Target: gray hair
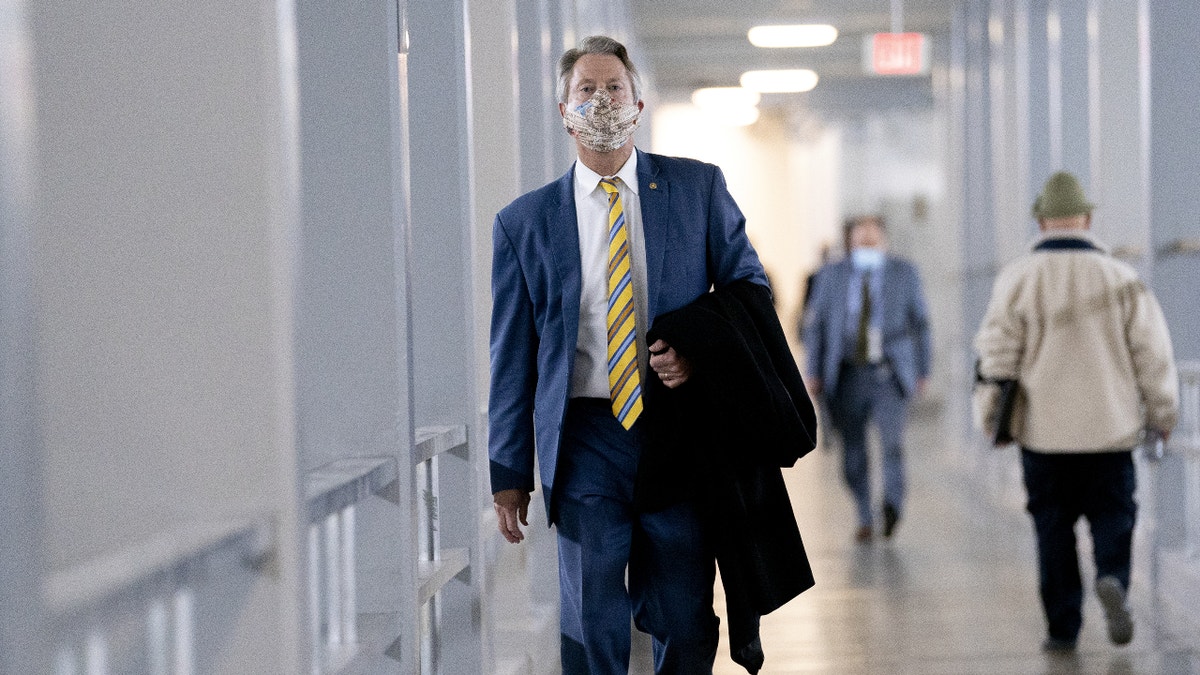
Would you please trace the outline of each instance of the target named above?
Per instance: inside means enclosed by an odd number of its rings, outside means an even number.
[[[590,54],[611,55],[619,58],[622,62],[630,77],[632,85],[632,93],[635,101],[641,100],[641,80],[636,68],[630,58],[625,46],[619,42],[607,36],[591,36],[584,39],[577,48],[566,50],[559,61],[557,91],[559,102],[564,104],[568,101],[570,81],[576,63],[583,55]]]

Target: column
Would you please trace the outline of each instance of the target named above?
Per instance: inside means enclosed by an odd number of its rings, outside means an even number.
[[[1089,197],[1098,207],[1094,213],[1093,230],[1100,238],[1112,246],[1117,255],[1138,266],[1143,274],[1149,273],[1150,235],[1147,207],[1148,189],[1146,181],[1148,147],[1145,131],[1145,114],[1139,42],[1139,5],[1123,0],[1090,0],[1088,10],[1090,70],[1094,75],[1090,82],[1091,118],[1089,126],[1092,165]]]
[[[339,460],[360,457],[392,457],[398,470],[398,504],[370,496],[356,504],[356,544],[350,554],[356,559],[357,589],[342,589],[355,595],[358,614],[374,617],[358,635],[360,659],[371,664],[372,672],[415,672],[419,629],[414,485],[412,372],[408,357],[411,327],[408,299],[408,188],[402,139],[407,133],[400,102],[399,21],[397,0],[372,0],[348,4],[330,0],[316,0],[298,5],[297,16],[301,166],[301,227],[295,322],[298,439],[301,467],[307,473]],[[384,651],[399,635],[401,648],[385,657]]]
[[[960,5],[953,9],[948,43],[945,77],[939,77],[939,71],[934,71],[934,89],[938,107],[946,121],[947,135],[945,153],[947,181],[944,222],[958,224],[953,234],[957,259],[953,281],[958,303],[947,312],[951,324],[957,327],[957,334],[948,347],[952,349],[946,381],[948,391],[963,391],[969,388],[970,359],[969,328],[963,322],[967,306],[962,302],[962,280],[966,256],[962,248],[961,238],[966,231],[965,220],[970,209],[965,200],[967,174],[965,170],[967,107],[967,59],[966,8]],[[970,426],[970,412],[961,399],[950,396],[946,398],[946,422],[953,447],[965,448],[972,433]]]
[[[563,132],[560,122],[553,120],[557,117],[556,66],[560,53],[554,50],[551,41],[549,9],[548,0],[517,0],[518,78],[520,158],[520,188],[522,192],[536,189],[560,175],[567,167],[556,167],[552,140]]]
[[[1166,315],[1178,360],[1200,360],[1200,317],[1196,314],[1195,280],[1200,273],[1200,232],[1195,217],[1200,210],[1200,190],[1196,190],[1196,176],[1200,174],[1200,123],[1193,105],[1200,93],[1200,82],[1195,75],[1200,67],[1200,46],[1190,37],[1200,23],[1200,7],[1193,3],[1174,3],[1162,0],[1140,0],[1138,6],[1143,58],[1141,62],[1148,116],[1148,217],[1153,258],[1150,280]],[[1180,602],[1179,588],[1200,588],[1200,564],[1185,544],[1185,532],[1196,525],[1188,508],[1196,496],[1188,475],[1198,470],[1196,454],[1176,451],[1169,454],[1153,474],[1158,533],[1156,553],[1159,601],[1195,624],[1200,624],[1200,612],[1193,603]]]
[[[1049,10],[1050,0],[1020,0],[1025,16],[1021,20],[1026,26],[1025,57],[1027,76],[1027,105],[1022,114],[1026,117],[1028,132],[1027,141],[1028,167],[1025,186],[1027,223],[1026,232],[1031,237],[1036,231],[1036,224],[1030,214],[1033,200],[1040,191],[1047,178],[1061,166],[1061,142],[1052,142],[1052,137],[1060,136],[1059,105],[1051,105],[1050,46],[1048,26],[1050,21]],[[1053,109],[1054,121],[1050,120]]]
[[[473,244],[472,281],[475,318],[474,353],[480,355],[475,364],[475,389],[479,396],[478,410],[481,415],[486,411],[489,376],[489,331],[491,307],[490,283],[492,228],[496,213],[521,194],[521,145],[518,53],[517,0],[469,0],[471,53],[471,80],[475,94],[472,107],[475,175],[480,177],[476,185]],[[529,561],[550,542],[553,556],[553,535],[538,524],[528,528],[526,541],[518,547],[505,543],[496,528],[487,473],[482,474],[483,494],[477,505],[482,511],[480,529],[485,532],[483,551],[486,578],[481,582],[480,617],[485,663],[493,666],[494,672],[505,672],[529,661],[530,644],[536,644],[537,615],[531,611],[530,589],[556,577],[534,577],[538,571]],[[476,440],[480,452],[486,454],[486,415],[477,421],[481,434]],[[544,509],[538,509],[539,497],[531,503],[530,523],[544,523]]]
[[[443,587],[439,598],[441,617],[438,660],[448,672],[483,672],[480,627],[475,616],[483,579],[480,517],[491,496],[485,484],[487,460],[484,429],[478,421],[482,399],[476,388],[478,355],[474,306],[475,216],[475,152],[473,113],[471,32],[467,0],[441,3],[413,3],[407,8],[410,35],[409,94],[412,221],[411,252],[414,405],[417,425],[467,425],[468,439],[466,453],[439,456],[439,494],[435,495],[440,541],[444,548],[468,548],[471,566],[458,580]]]
[[[1065,169],[1074,173],[1083,185],[1090,185],[1091,167],[1089,125],[1092,103],[1089,87],[1090,78],[1087,0],[1050,0],[1048,19],[1048,42],[1049,60],[1051,145],[1053,170]]]
[[[1194,102],[1200,98],[1200,45],[1190,36],[1200,24],[1200,6],[1195,3],[1173,3],[1166,0],[1147,0],[1140,3],[1148,51],[1149,105],[1149,218],[1154,254],[1153,283],[1168,319],[1179,359],[1200,359],[1200,314],[1196,313],[1195,280],[1200,273],[1200,231],[1197,227],[1196,214],[1200,213],[1200,192],[1195,183],[1200,171],[1200,117],[1195,114]]]
[[[1024,0],[992,0],[989,24],[991,149],[994,222],[994,261],[1000,265],[1021,254],[1028,238],[1029,212],[1026,193],[1028,166],[1029,128],[1028,118],[1029,66],[1026,55],[1028,33],[1025,21],[1026,9]]]
[[[578,34],[575,29],[575,12],[571,3],[552,2],[549,17],[550,50],[549,54],[554,80],[554,99],[543,108],[548,132],[550,179],[556,178],[565,172],[576,156],[575,147],[562,125],[562,118],[557,106],[557,93],[558,60],[565,51],[576,46],[586,35]]]
[[[993,177],[990,106],[991,94],[989,65],[990,51],[988,37],[988,3],[984,0],[967,0],[962,7],[964,95],[963,132],[965,136],[962,169],[964,173],[962,226],[964,285],[963,326],[977,327],[982,319],[995,271]]]
[[[43,505],[42,445],[36,424],[35,397],[35,326],[33,310],[33,220],[31,212],[33,166],[29,155],[35,129],[32,113],[33,73],[25,54],[31,41],[22,0],[0,0],[0,426],[4,431],[0,436],[0,528],[7,540],[0,548],[0,672],[40,672],[46,667],[48,649],[43,639],[40,591],[44,561],[42,545]]]

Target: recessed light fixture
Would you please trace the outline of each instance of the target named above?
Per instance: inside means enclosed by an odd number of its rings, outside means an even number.
[[[819,78],[816,72],[808,69],[792,69],[788,70],[763,70],[747,71],[740,76],[740,85],[747,89],[762,93],[785,93],[806,92],[811,90],[817,85]]]
[[[786,48],[817,47],[830,45],[837,39],[838,31],[834,26],[826,24],[804,24],[800,25],[767,25],[755,26],[748,31],[747,37],[754,46],[765,48]]]

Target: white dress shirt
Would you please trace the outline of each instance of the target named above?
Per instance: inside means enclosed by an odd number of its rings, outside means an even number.
[[[605,398],[610,397],[607,368],[608,256],[608,195],[600,185],[601,176],[576,160],[574,185],[581,267],[580,319],[570,396]],[[637,155],[636,150],[616,174],[630,246],[632,279],[634,296],[639,369],[644,383],[646,374],[648,355],[644,339],[647,328],[647,288],[645,261],[645,249],[638,192]]]

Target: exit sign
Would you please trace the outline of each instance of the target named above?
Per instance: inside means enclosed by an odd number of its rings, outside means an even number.
[[[865,37],[863,53],[864,69],[869,73],[879,75],[920,75],[929,72],[929,52],[928,41],[923,33],[879,33]]]

